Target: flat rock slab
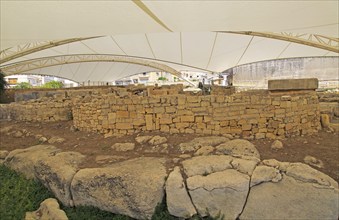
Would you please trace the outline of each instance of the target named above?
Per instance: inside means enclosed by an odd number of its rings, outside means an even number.
[[[206,176],[195,176],[187,178],[187,186],[193,202],[198,212],[201,216],[205,216],[210,215],[213,217],[224,216],[224,219],[236,219],[242,211],[248,194],[250,177],[235,170],[231,169],[223,171],[214,173]]]
[[[272,91],[277,90],[314,90],[318,88],[318,79],[316,78],[311,78],[305,79],[307,78],[303,79],[286,79],[272,80],[268,80],[268,90]]]
[[[227,169],[231,169],[232,167],[231,163],[234,158],[226,155],[210,155],[208,156],[201,156],[193,157],[192,159],[188,159],[182,162],[182,164],[184,168],[185,174],[189,177],[197,175],[206,175],[210,174],[214,172],[222,171]]]
[[[127,152],[125,151],[130,151],[135,149],[135,144],[133,143],[115,143],[111,148],[116,151]]]
[[[35,173],[34,166],[40,160],[44,160],[49,157],[54,155],[60,151],[59,149],[52,145],[37,145],[24,149],[18,149],[11,151],[8,155],[5,160],[4,165],[24,175],[26,178],[31,179],[36,179]]]
[[[166,169],[164,165],[165,159],[147,157],[143,157],[114,164],[104,168],[81,169],[74,177],[71,186],[75,206],[92,206],[118,214],[126,215],[138,219],[150,219],[154,212],[156,205],[162,201],[164,194],[164,189],[165,179],[167,176]]]
[[[244,210],[239,219],[338,219],[338,190],[327,188],[317,188],[311,183],[305,183],[283,174],[282,180],[276,183],[270,182],[266,182],[252,187]]]
[[[220,145],[216,147],[217,151],[222,154],[229,155],[236,157],[247,158],[256,158],[260,161],[260,155],[258,151],[252,143],[246,140],[240,139],[235,139],[228,142],[221,144]]]

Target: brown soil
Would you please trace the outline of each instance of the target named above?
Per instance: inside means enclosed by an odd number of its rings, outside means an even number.
[[[15,149],[24,148],[40,144],[34,135],[41,135],[47,138],[54,137],[60,137],[65,139],[64,143],[52,144],[64,151],[77,151],[87,156],[86,162],[81,167],[94,167],[103,166],[106,164],[99,164],[94,161],[97,155],[111,155],[120,156],[125,159],[143,156],[161,156],[170,159],[177,158],[181,155],[176,146],[180,143],[187,142],[202,135],[190,134],[170,134],[153,132],[117,137],[104,138],[103,135],[89,132],[75,131],[71,131],[72,122],[36,123],[8,121],[0,121],[0,130],[10,126],[13,128],[8,132],[4,133],[0,133],[0,149],[10,151]],[[270,147],[273,141],[271,140],[256,140],[252,141],[259,151],[262,159],[276,159],[280,161],[293,162],[303,162],[304,157],[308,155],[315,157],[323,161],[324,168],[315,168],[327,174],[339,182],[339,165],[338,161],[339,155],[339,133],[330,133],[323,130],[318,133],[310,136],[300,136],[283,140],[284,148],[280,150],[272,150]],[[139,135],[159,135],[167,138],[168,149],[169,153],[150,153],[145,151],[148,147],[137,143],[134,151],[120,152],[116,152],[110,148],[115,143],[120,143],[135,142],[135,137]],[[15,137],[15,132],[25,130],[30,134],[29,136]]]

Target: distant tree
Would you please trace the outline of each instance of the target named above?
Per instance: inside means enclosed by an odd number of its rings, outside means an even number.
[[[32,88],[32,85],[30,83],[26,82],[20,82],[22,83],[18,83],[14,88],[15,89],[27,89]]]
[[[159,77],[158,80],[165,81],[167,81],[167,78],[165,77]]]
[[[0,68],[0,93],[1,95],[4,91],[7,85],[7,83],[5,79],[4,78],[5,76],[2,70]]]
[[[64,86],[62,82],[58,81],[51,81],[49,82],[48,82],[41,86],[43,88],[63,88],[63,86]]]

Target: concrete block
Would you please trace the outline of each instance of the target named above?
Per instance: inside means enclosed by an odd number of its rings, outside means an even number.
[[[287,90],[314,90],[318,88],[318,79],[316,78],[306,78],[304,79],[292,79],[272,80],[268,80],[268,90],[272,91]]]

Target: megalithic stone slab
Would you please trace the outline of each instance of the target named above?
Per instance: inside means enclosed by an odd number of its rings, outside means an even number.
[[[273,91],[278,90],[314,90],[318,88],[318,79],[316,78],[306,78],[304,79],[286,79],[272,80],[268,80],[268,90]]]

